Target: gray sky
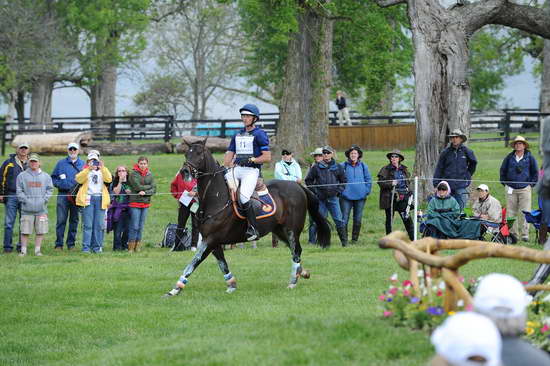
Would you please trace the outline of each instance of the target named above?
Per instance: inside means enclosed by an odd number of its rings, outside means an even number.
[[[540,82],[534,79],[532,75],[532,61],[526,60],[525,72],[513,77],[507,78],[506,82],[506,86],[503,92],[505,99],[510,101],[509,106],[520,108],[530,108],[537,109],[539,104]],[[90,112],[89,100],[85,93],[77,88],[62,88],[64,89],[55,90],[53,95],[52,114],[55,117],[74,117],[89,116]],[[237,118],[238,114],[237,110],[243,104],[250,102],[256,103],[262,112],[278,112],[274,106],[258,101],[253,101],[243,96],[236,96],[224,103],[222,103],[212,99],[209,116],[212,118]],[[131,98],[137,91],[137,86],[132,83],[129,79],[123,77],[119,79],[117,91],[118,96],[117,103],[117,114],[121,114],[124,112],[129,112],[133,110]],[[1,115],[6,113],[6,105],[1,105],[0,110]],[[336,108],[331,102],[331,109]],[[29,105],[27,105],[27,118],[28,112]]]

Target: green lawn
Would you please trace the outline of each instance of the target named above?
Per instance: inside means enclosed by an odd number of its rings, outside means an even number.
[[[311,280],[302,280],[294,290],[286,290],[290,269],[290,253],[284,246],[272,250],[270,235],[260,240],[258,249],[238,249],[226,252],[228,262],[238,281],[239,290],[230,295],[225,293],[225,284],[214,258],[209,258],[200,266],[182,295],[171,299],[160,298],[174,284],[193,253],[171,253],[156,247],[166,223],[177,221],[177,203],[169,193],[169,184],[182,162],[182,157],[174,155],[155,155],[150,157],[150,166],[156,177],[159,193],[154,199],[144,234],[145,249],[140,254],[112,253],[112,235],[105,236],[106,252],[100,255],[84,255],[79,252],[54,252],[55,228],[55,199],[50,204],[50,232],[46,237],[43,257],[0,255],[0,338],[0,364],[99,365],[252,365],[263,364],[290,365],[424,365],[433,352],[427,334],[389,326],[381,317],[381,308],[376,297],[388,286],[387,278],[395,272],[405,276],[391,257],[391,252],[378,249],[376,242],[384,233],[384,214],[378,207],[379,189],[375,186],[365,208],[362,236],[358,245],[342,249],[333,233],[333,245],[327,252],[304,244],[303,265],[311,271]],[[488,183],[497,198],[503,199],[503,188],[498,182],[498,168],[508,149],[503,148],[501,142],[472,144],[480,163],[473,184]],[[528,279],[535,265],[509,260],[489,259],[472,263],[464,267],[462,275],[471,277],[495,271],[509,273],[523,280]],[[386,161],[384,151],[365,152],[364,158],[374,176]],[[113,171],[117,164],[129,165],[135,162],[136,156],[105,157],[107,166]],[[59,157],[44,157],[43,168],[50,173]],[[413,166],[413,151],[405,151],[407,165]],[[396,220],[396,229],[402,229],[401,223]],[[343,152],[338,152],[339,161],[343,159]],[[265,172],[267,178],[273,177],[271,172]],[[535,142],[531,151],[538,150]]]

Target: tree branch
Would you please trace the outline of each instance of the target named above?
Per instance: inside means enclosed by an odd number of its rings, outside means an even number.
[[[406,3],[406,0],[375,0],[375,1],[379,6],[384,8],[387,7],[404,3]]]
[[[274,99],[266,98],[261,96],[257,93],[242,89],[233,88],[217,84],[219,85],[212,85],[219,88],[223,90],[237,93],[246,95],[251,96],[263,102],[275,105],[277,105],[277,103]]]

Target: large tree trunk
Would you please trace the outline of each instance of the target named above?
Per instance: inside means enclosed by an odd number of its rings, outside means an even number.
[[[447,132],[458,127],[465,133],[469,133],[470,88],[466,76],[468,56],[467,38],[459,22],[449,23],[445,11],[435,11],[438,7],[433,0],[420,0],[415,2],[410,2],[408,9],[411,22],[415,52],[414,66],[415,84],[415,107],[417,144],[415,166],[415,175],[423,178],[420,189],[420,195],[424,197],[433,190],[431,180],[440,151],[445,147]]]
[[[333,21],[322,15],[317,11],[306,6],[298,15],[299,28],[297,33],[293,35],[289,42],[285,74],[284,90],[281,104],[279,124],[277,130],[277,144],[279,148],[284,147],[301,156],[307,148],[322,146],[328,143],[328,119],[329,89],[331,82],[330,66],[332,62],[332,41]]]
[[[15,117],[17,113],[16,105],[17,99],[17,91],[12,89],[7,92],[6,97],[8,104],[8,109],[5,118],[5,122],[9,124],[11,124],[15,121]]]
[[[543,61],[541,84],[540,107],[541,112],[546,113],[550,113],[550,40],[544,40],[543,55],[542,63]]]
[[[21,91],[17,91],[17,99],[16,97],[15,107],[17,112],[17,116],[18,124],[24,124],[25,120],[25,92]]]
[[[91,115],[93,119],[105,116],[111,117],[116,116],[116,96],[117,74],[117,65],[106,65],[98,78],[95,84],[91,86]]]
[[[31,101],[30,122],[33,123],[37,123],[45,126],[51,124],[51,107],[53,87],[53,77],[49,76],[43,76],[34,82],[32,89]]]

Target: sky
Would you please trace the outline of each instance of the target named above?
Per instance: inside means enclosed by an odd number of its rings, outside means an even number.
[[[535,79],[532,74],[532,61],[526,60],[525,70],[520,74],[506,79],[506,86],[503,92],[505,99],[510,101],[509,106],[520,108],[538,109],[540,88],[540,82]],[[77,88],[54,89],[52,107],[52,117],[86,117],[90,115],[89,99],[85,93]],[[238,110],[243,104],[251,102],[257,104],[262,113],[277,112],[277,107],[243,96],[236,96],[223,102],[211,100],[209,118],[238,118]],[[130,112],[134,109],[132,103],[132,97],[138,90],[138,84],[123,76],[119,78],[117,89],[117,114],[121,115],[124,112]],[[6,113],[7,105],[0,105],[0,114]],[[30,107],[28,102],[26,116],[28,117]],[[336,108],[331,101],[331,110]]]

